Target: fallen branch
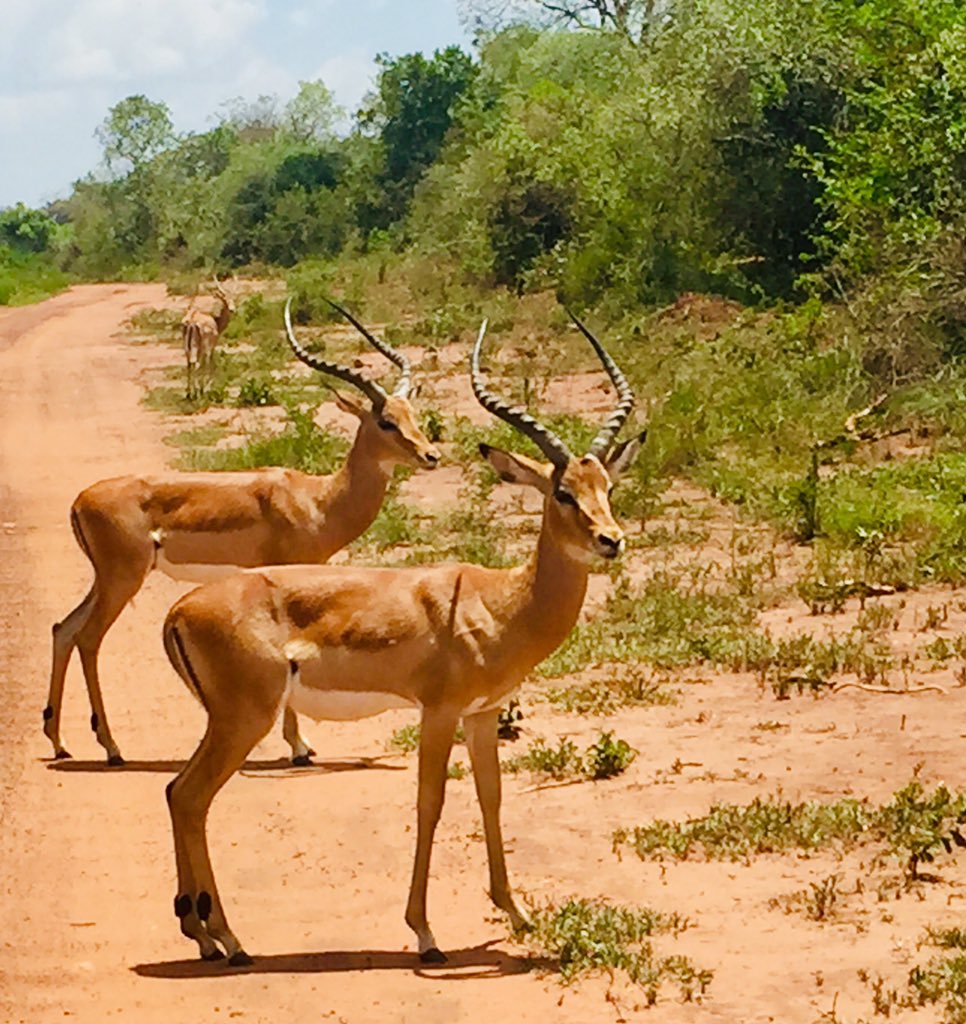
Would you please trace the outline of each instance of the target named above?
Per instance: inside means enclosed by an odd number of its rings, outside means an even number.
[[[854,688],[868,693],[892,695],[914,695],[929,692],[937,692],[945,696],[947,692],[943,687],[933,684],[927,685],[913,689],[908,688],[899,690],[887,687],[879,687],[860,683],[847,682],[833,685],[833,693],[849,688]]]

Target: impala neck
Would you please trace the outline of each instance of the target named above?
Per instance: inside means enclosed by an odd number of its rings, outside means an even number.
[[[549,511],[545,511],[536,553],[527,568],[527,582],[526,595],[519,609],[518,618],[521,627],[546,651],[539,656],[541,660],[562,643],[576,623],[585,597],[590,566],[589,559],[574,556],[555,533],[552,522],[548,520]]]
[[[342,535],[338,539],[340,547],[349,543],[363,533],[371,524],[381,508],[392,473],[393,464],[379,457],[385,453],[377,450],[372,433],[376,429],[361,421],[353,443],[344,464],[333,476],[326,478],[328,485],[325,493],[326,517]]]
[[[220,299],[221,307],[219,311],[214,317],[219,335],[223,333],[227,327],[232,315],[228,302],[224,299]]]

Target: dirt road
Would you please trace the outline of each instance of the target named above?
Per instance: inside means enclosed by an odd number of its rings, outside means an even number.
[[[568,732],[584,747],[601,726],[615,728],[641,752],[628,774],[610,783],[538,787],[516,776],[507,780],[504,815],[511,879],[536,899],[594,895],[686,915],[694,926],[662,946],[716,972],[705,1003],[680,1004],[672,991],[648,1011],[638,990],[608,1001],[606,978],[563,990],[554,978],[529,967],[485,897],[485,855],[471,778],[451,782],[435,848],[430,895],[431,921],[450,964],[421,969],[402,915],[412,860],[415,759],[385,756],[386,737],[413,716],[400,712],[359,724],[312,726],[307,732],[322,755],[316,769],[282,770],[282,737],[272,734],[214,803],[209,827],[213,860],[232,925],[257,962],[240,973],[199,961],[173,916],[174,870],[163,787],[200,738],[204,717],[166,663],[158,636],[165,611],[184,588],[154,576],[107,637],[101,661],[106,706],[127,767],[108,770],[88,725],[89,709],[78,665],[70,668],[62,735],[75,760],[53,763],[40,726],[49,669],[50,625],[73,608],[90,583],[90,569],[71,536],[66,513],[78,489],[106,475],[160,470],[169,458],[164,421],[139,406],[143,373],[177,358],[170,348],[133,344],[121,327],[137,308],[164,302],[164,288],[154,285],[83,286],[29,309],[0,311],[0,714],[0,915],[0,1021],[165,1024],[234,1020],[253,1022],[345,1021],[349,1024],[560,1021],[745,1022],[810,1024],[836,1006],[839,1020],[870,1014],[870,978],[902,983],[927,923],[954,923],[966,881],[965,857],[941,864],[942,882],[906,895],[871,877],[868,854],[759,857],[748,864],[689,862],[665,865],[612,854],[609,835],[616,826],[703,812],[715,800],[743,801],[780,790],[791,800],[856,795],[883,801],[922,763],[924,780],[962,785],[963,689],[941,675],[949,696],[877,697],[852,691],[831,699],[776,702],[747,676],[721,674],[683,689],[679,705],[626,711],[617,722],[562,718],[531,702],[527,722],[533,733]],[[835,872],[845,908],[832,922],[811,922],[786,899]],[[904,596],[895,608],[916,645],[917,602],[946,601],[949,631],[966,631],[966,600],[950,592]],[[775,609],[772,628],[790,630],[802,610]],[[937,1012],[893,1010],[893,1021],[935,1021]]]
[[[325,754],[321,768],[292,773],[274,769],[285,748],[279,735],[268,739],[246,778],[234,779],[214,808],[211,823],[213,854],[238,932],[260,958],[253,971],[240,977],[197,963],[172,914],[173,861],[163,787],[200,738],[204,718],[167,665],[158,639],[165,609],[185,589],[155,575],[109,634],[102,652],[102,678],[113,731],[129,763],[125,769],[107,770],[88,724],[89,706],[76,660],[68,674],[62,735],[75,760],[54,764],[40,727],[49,670],[50,626],[84,596],[91,573],[70,532],[67,511],[78,490],[100,477],[162,469],[172,452],[162,444],[163,422],[140,408],[140,373],[175,357],[169,350],[133,345],[117,332],[136,309],[163,302],[164,288],[152,285],[82,286],[39,306],[0,312],[0,663],[6,698],[2,705],[2,919],[0,1020],[39,1024],[53,1020],[165,1022],[223,1020],[449,1021],[485,1017],[517,1006],[520,993],[496,981],[526,968],[521,958],[486,944],[505,935],[504,925],[488,921],[483,854],[468,781],[454,788],[436,848],[433,925],[448,948],[461,947],[446,969],[419,971],[402,913],[410,868],[414,770],[397,758],[365,765],[357,755],[383,755],[385,738],[405,718],[353,727],[310,730]],[[560,998],[555,984],[521,976],[515,984],[546,994],[517,1020],[535,1020]]]

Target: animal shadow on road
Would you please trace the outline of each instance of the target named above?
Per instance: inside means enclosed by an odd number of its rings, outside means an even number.
[[[499,977],[526,973],[536,968],[547,969],[554,965],[547,959],[513,955],[499,949],[491,949],[492,941],[474,947],[448,951],[448,962],[432,968],[422,964],[415,952],[374,950],[285,953],[256,956],[252,965],[238,968],[227,967],[225,960],[212,963],[197,959],[140,964],[131,967],[133,972],[143,977],[185,980],[218,977],[234,974],[272,974],[335,973],[368,970],[403,970],[435,980],[462,980]]]
[[[258,777],[282,779],[352,771],[381,770],[393,771],[406,770],[406,765],[384,763],[381,757],[364,757],[340,760],[317,761],[305,767],[294,767],[287,757],[246,761],[240,770],[240,774]],[[108,765],[105,760],[43,759],[49,771],[73,773],[119,773],[130,772],[174,774],[180,772],[187,762],[183,760],[130,760],[120,765]]]

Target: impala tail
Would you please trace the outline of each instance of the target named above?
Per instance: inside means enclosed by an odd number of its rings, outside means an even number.
[[[189,690],[198,700],[204,708],[208,708],[198,676],[189,658],[184,641],[184,631],[177,605],[167,615],[163,630],[163,643],[170,662]]]

